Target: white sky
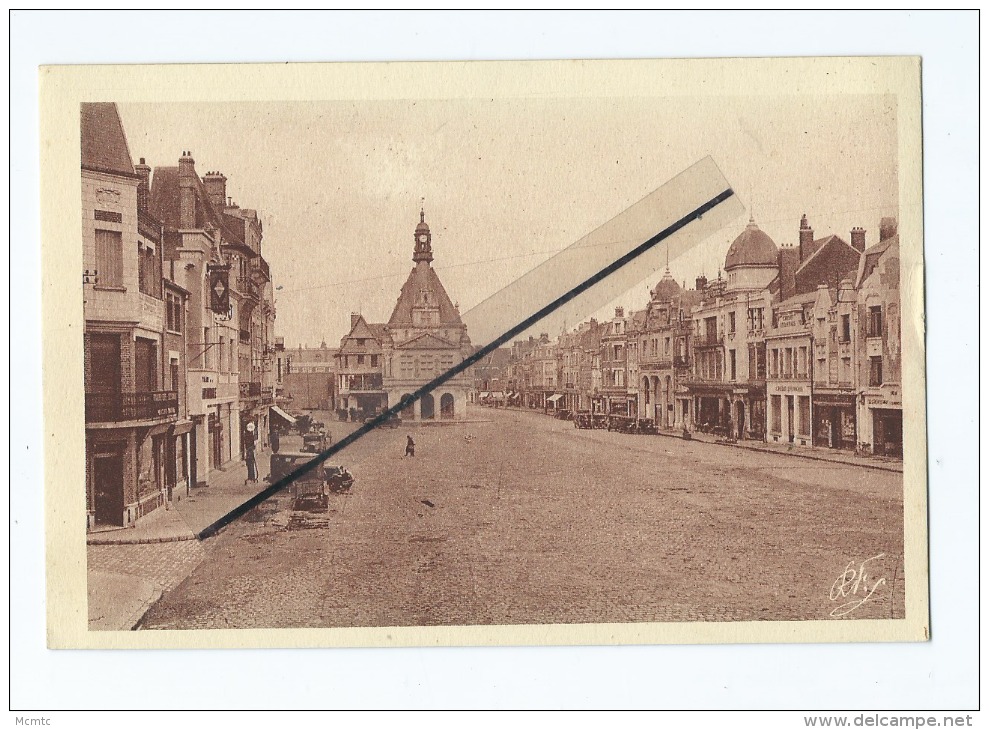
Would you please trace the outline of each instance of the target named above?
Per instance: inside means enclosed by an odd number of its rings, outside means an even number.
[[[151,166],[175,165],[183,150],[192,150],[200,176],[217,169],[228,177],[228,193],[240,206],[258,209],[264,224],[263,253],[271,265],[276,287],[277,331],[289,345],[326,343],[335,347],[348,328],[350,311],[360,311],[371,321],[386,321],[412,264],[413,233],[422,197],[433,236],[434,264],[452,299],[465,311],[620,212],[704,156],[711,154],[758,223],[779,244],[796,243],[800,214],[807,213],[818,237],[834,232],[847,240],[851,226],[866,227],[868,245],[876,241],[880,216],[897,215],[896,112],[890,97],[844,95],[829,97],[786,96],[668,99],[552,99],[350,102],[263,104],[126,104],[119,107],[134,161],[143,156]],[[698,273],[716,276],[730,242],[747,223],[743,218],[670,266],[674,277],[691,285]],[[640,309],[661,271],[615,303]],[[610,317],[612,304],[597,316]]]

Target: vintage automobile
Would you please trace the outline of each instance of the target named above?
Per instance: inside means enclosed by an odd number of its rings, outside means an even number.
[[[328,493],[346,493],[353,485],[355,481],[353,476],[345,467],[330,465],[324,463],[316,466],[292,480],[288,487],[293,499],[293,508],[297,510],[328,509]],[[312,460],[314,456],[310,453],[294,452],[284,452],[271,455],[271,482],[276,483]]]
[[[592,420],[592,427],[596,429],[603,429],[608,428],[609,418],[606,414],[599,413],[593,415]]]
[[[348,492],[353,485],[355,480],[352,474],[344,466],[324,466],[324,474],[327,486],[331,492],[338,493]]]
[[[379,425],[380,427],[399,428],[402,424],[402,419],[397,415],[393,415]],[[371,423],[381,414],[373,414],[364,418],[363,423]]]
[[[637,433],[642,434],[658,434],[658,429],[653,419],[647,419],[639,419],[637,425]]]
[[[302,452],[307,453],[320,453],[326,449],[332,442],[332,438],[323,430],[318,432],[311,432],[304,435],[303,440]]]
[[[587,411],[578,411],[573,415],[573,420],[575,428],[586,429],[594,428],[594,419],[592,414]]]
[[[607,427],[609,431],[616,431],[626,433],[632,432],[636,419],[628,416],[613,415],[608,417]]]
[[[572,411],[565,409],[556,409],[555,418],[561,420],[567,420],[571,419],[572,415]]]

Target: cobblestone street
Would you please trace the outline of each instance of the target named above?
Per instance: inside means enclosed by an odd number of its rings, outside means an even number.
[[[192,574],[153,606],[141,624],[146,629],[683,621],[826,619],[845,599],[832,601],[828,594],[848,564],[882,555],[868,563],[868,586],[884,577],[869,600],[846,615],[848,619],[903,617],[903,507],[901,474],[656,436],[637,436],[576,428],[536,413],[474,408],[469,416],[490,421],[447,426],[376,430],[335,458],[353,472],[357,481],[350,495],[332,495],[327,514],[292,512],[288,495],[280,494],[205,544],[205,557]],[[416,439],[416,457],[403,459],[406,432]],[[326,420],[337,439],[348,427]]]

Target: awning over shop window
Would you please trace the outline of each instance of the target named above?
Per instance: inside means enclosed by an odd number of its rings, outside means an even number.
[[[174,423],[172,426],[172,435],[176,436],[185,434],[190,432],[194,425],[193,421],[187,419],[183,419]]]
[[[560,400],[563,396],[562,394],[555,394],[547,398],[547,402],[554,403],[555,403]]]
[[[270,412],[274,415],[282,420],[289,425],[293,425],[296,423],[296,419],[277,406],[270,406]]]

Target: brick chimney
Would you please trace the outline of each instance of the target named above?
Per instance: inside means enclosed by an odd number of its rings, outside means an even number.
[[[139,164],[135,166],[135,171],[139,177],[139,183],[137,193],[137,198],[138,210],[145,212],[149,211],[150,201],[150,185],[151,167],[145,163],[145,158],[141,157],[139,161]]]
[[[802,262],[813,253],[814,232],[809,223],[806,214],[803,214],[800,221],[799,238],[799,261]]]
[[[708,281],[705,275],[702,274],[696,277],[695,284],[695,289],[698,291],[703,291],[707,288]]]
[[[795,295],[796,291],[795,273],[800,264],[800,253],[798,249],[791,245],[781,247],[779,255],[780,300],[785,300]]]
[[[854,227],[851,231],[851,241],[850,239],[851,246],[860,252],[864,252],[865,248],[865,242],[866,232],[864,228],[858,227]]]
[[[226,191],[226,185],[227,179],[221,172],[208,172],[202,179],[212,206],[217,213],[223,212],[227,200]]]
[[[356,326],[361,317],[360,313],[356,313],[352,312],[350,317],[351,325],[351,331]]]
[[[194,229],[196,225],[196,193],[197,177],[191,152],[184,151],[179,161],[179,199],[180,207],[179,224],[181,229]]]
[[[894,217],[882,217],[880,224],[880,242],[897,235],[897,219]]]

